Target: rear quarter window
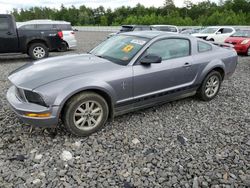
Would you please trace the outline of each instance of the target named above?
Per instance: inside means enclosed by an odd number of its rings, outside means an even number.
[[[198,51],[199,53],[211,51],[212,49],[212,45],[209,44],[204,42],[198,41],[197,48],[198,46]]]
[[[3,17],[1,18],[0,19],[0,31],[7,31],[9,28],[8,19]]]
[[[19,28],[19,29],[24,30],[34,30],[36,28],[34,24],[29,24],[31,25],[24,25]]]
[[[36,30],[52,30],[53,29],[53,25],[51,24],[37,24],[36,28],[38,29]]]
[[[68,31],[73,30],[71,25],[69,24],[58,24],[57,23],[56,28],[61,30],[64,31]]]

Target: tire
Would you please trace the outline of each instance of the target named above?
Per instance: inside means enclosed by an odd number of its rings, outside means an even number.
[[[61,46],[56,50],[59,52],[66,52],[68,50],[68,46],[67,46],[66,42],[62,42]]]
[[[250,46],[247,51],[247,56],[250,56]]]
[[[199,89],[198,90],[197,94],[200,99],[204,101],[209,101],[215,98],[217,95],[220,89],[222,81],[222,77],[220,73],[216,71],[212,71],[206,76]],[[216,82],[217,80],[217,84],[215,84]]]
[[[42,43],[34,43],[32,44],[31,44],[28,50],[28,54],[32,59],[36,60],[45,58],[49,56],[49,51],[47,47]]]
[[[93,92],[83,92],[81,93],[76,95],[71,98],[66,104],[63,110],[62,116],[62,120],[65,128],[72,134],[78,136],[88,136],[95,132],[96,132],[102,128],[106,122],[108,118],[109,110],[108,105],[104,98],[97,94]]]

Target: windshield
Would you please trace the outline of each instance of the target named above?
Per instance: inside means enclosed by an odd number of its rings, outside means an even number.
[[[120,32],[128,32],[133,30],[133,27],[131,26],[122,26],[122,29],[121,27]]]
[[[155,26],[156,30],[170,32],[178,32],[176,27],[168,26]]]
[[[250,38],[250,30],[240,30],[238,31],[231,36],[233,37],[245,37]]]
[[[130,61],[148,41],[150,39],[138,37],[122,35],[118,35],[110,38],[102,43],[90,52],[92,54],[99,57],[107,59],[115,63],[122,65],[127,65]]]
[[[219,29],[217,28],[207,28],[203,30],[202,29],[201,33],[206,33],[210,34],[214,33]]]

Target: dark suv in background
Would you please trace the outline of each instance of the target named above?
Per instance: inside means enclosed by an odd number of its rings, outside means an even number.
[[[28,29],[27,30],[17,29],[15,20],[14,16],[6,14],[0,14],[0,53],[25,53],[29,55],[33,59],[41,59],[49,56],[49,51],[55,50],[61,47],[63,41],[62,38],[62,30],[53,29],[49,30],[43,29],[40,30]]]

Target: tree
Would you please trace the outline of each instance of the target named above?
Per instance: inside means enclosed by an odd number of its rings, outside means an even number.
[[[11,12],[15,17],[17,21],[25,21],[33,19],[44,19],[63,20],[71,22],[74,25],[110,25],[133,24],[162,24],[185,25],[250,25],[250,0],[222,0],[217,4],[210,0],[204,0],[194,5],[191,0],[185,0],[184,3],[185,7],[175,7],[173,0],[165,0],[164,6],[159,8],[151,7],[148,8],[139,3],[134,7],[127,7],[123,6],[114,10],[106,9],[102,6],[94,9],[87,7],[83,5],[78,8],[73,6],[69,7],[65,7],[62,3],[60,9],[54,9],[47,7],[32,7],[28,9],[13,9]]]

